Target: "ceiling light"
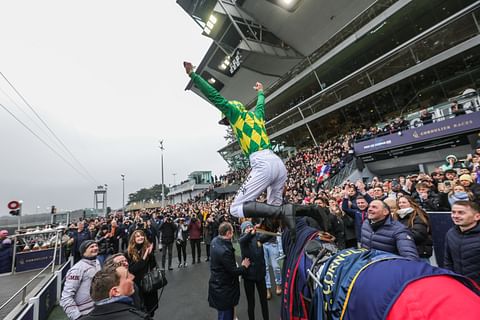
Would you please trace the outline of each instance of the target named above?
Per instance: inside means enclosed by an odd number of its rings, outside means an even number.
[[[290,12],[293,12],[300,6],[301,0],[266,0],[268,1],[275,5],[276,5]]]
[[[214,24],[217,22],[217,18],[213,15],[210,15],[209,20],[210,21]]]
[[[213,29],[214,25],[211,21],[208,21],[206,25],[207,25],[208,28]]]
[[[225,63],[223,63],[218,67],[222,70],[226,70],[227,66]]]
[[[206,27],[202,30],[208,35],[209,35],[211,31],[211,29],[207,27]]]
[[[217,81],[213,78],[211,78],[207,81],[211,84],[213,84]]]

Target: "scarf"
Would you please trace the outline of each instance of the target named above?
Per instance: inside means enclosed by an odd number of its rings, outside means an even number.
[[[399,216],[402,220],[403,219],[411,213],[413,212],[413,208],[403,208],[405,209],[400,209],[396,212]]]
[[[468,201],[469,200],[468,193],[464,191],[460,192],[455,192],[448,196],[448,200],[451,206],[456,202],[460,200],[464,200]]]

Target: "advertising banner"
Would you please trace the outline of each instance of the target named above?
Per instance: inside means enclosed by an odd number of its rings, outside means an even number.
[[[38,250],[34,250],[26,252],[20,252],[16,254],[16,267],[15,271],[18,272],[44,268],[52,261],[54,253],[54,249],[52,248],[50,249]],[[65,259],[63,251],[65,251],[58,247],[57,252],[56,264],[63,263]]]
[[[56,303],[57,283],[56,278],[53,278],[48,284],[41,292],[39,298],[39,319],[47,319],[50,313],[54,307]]]
[[[443,267],[443,263],[445,246],[445,236],[447,232],[453,225],[451,217],[451,212],[428,212],[430,220],[432,231],[432,237],[435,255],[436,260],[439,267]]]
[[[358,155],[370,154],[384,150],[393,149],[401,146],[414,144],[453,135],[464,132],[469,132],[480,129],[480,112],[473,112],[473,113],[462,115],[452,118],[403,131],[386,135],[363,141],[355,142],[354,147],[355,154]]]

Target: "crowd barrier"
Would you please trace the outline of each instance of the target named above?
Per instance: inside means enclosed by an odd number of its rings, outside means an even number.
[[[445,236],[447,232],[453,225],[451,217],[451,212],[427,212],[430,220],[434,252],[437,263],[439,267],[443,267],[445,246]]]

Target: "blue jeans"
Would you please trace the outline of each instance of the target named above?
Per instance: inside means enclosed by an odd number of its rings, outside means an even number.
[[[276,237],[277,241],[278,249],[279,253],[279,257],[280,256],[284,255],[284,253],[282,245],[282,240],[281,235],[280,235]]]
[[[272,266],[274,272],[275,280],[275,284],[281,286],[282,282],[281,275],[281,271],[277,259],[279,257],[279,253],[278,244],[268,242],[263,245],[264,250],[264,254],[266,269],[266,274],[265,279],[267,288],[272,288],[270,277],[269,266]]]
[[[232,307],[231,309],[227,310],[217,310],[218,312],[218,320],[233,320],[234,310]]]

